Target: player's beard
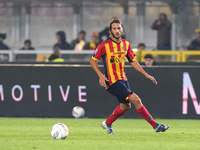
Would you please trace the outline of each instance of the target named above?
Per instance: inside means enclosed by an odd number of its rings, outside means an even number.
[[[118,39],[117,40],[121,38],[121,34],[119,32],[119,36],[117,38],[112,31],[111,30],[111,35],[116,39]]]

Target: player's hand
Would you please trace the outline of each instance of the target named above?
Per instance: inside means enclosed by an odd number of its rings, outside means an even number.
[[[156,80],[153,76],[149,75],[148,75],[145,77],[151,80],[151,81],[157,85],[157,81]]]
[[[103,87],[107,88],[106,81],[110,81],[104,76],[101,76],[99,80],[99,84]]]

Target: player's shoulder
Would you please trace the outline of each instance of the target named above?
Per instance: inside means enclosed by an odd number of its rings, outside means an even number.
[[[129,41],[128,41],[125,39],[121,39],[121,41],[126,43],[130,44]]]

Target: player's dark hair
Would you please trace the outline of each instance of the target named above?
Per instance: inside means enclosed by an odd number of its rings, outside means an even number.
[[[153,56],[150,54],[146,54],[144,58],[146,59],[147,58],[153,59]]]
[[[113,17],[110,22],[109,25],[109,32],[111,36],[112,24],[115,23],[119,23],[123,28],[123,22],[117,17]],[[122,35],[125,35],[124,31],[123,30]]]

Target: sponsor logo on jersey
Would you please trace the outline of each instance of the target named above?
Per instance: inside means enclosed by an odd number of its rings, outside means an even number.
[[[114,49],[116,47],[110,47],[110,49]]]
[[[114,55],[120,55],[125,54],[126,56],[126,52],[117,52],[115,53],[111,53]]]
[[[112,58],[110,59],[110,63],[118,63],[125,62],[126,61],[126,57],[122,57],[118,58]]]

